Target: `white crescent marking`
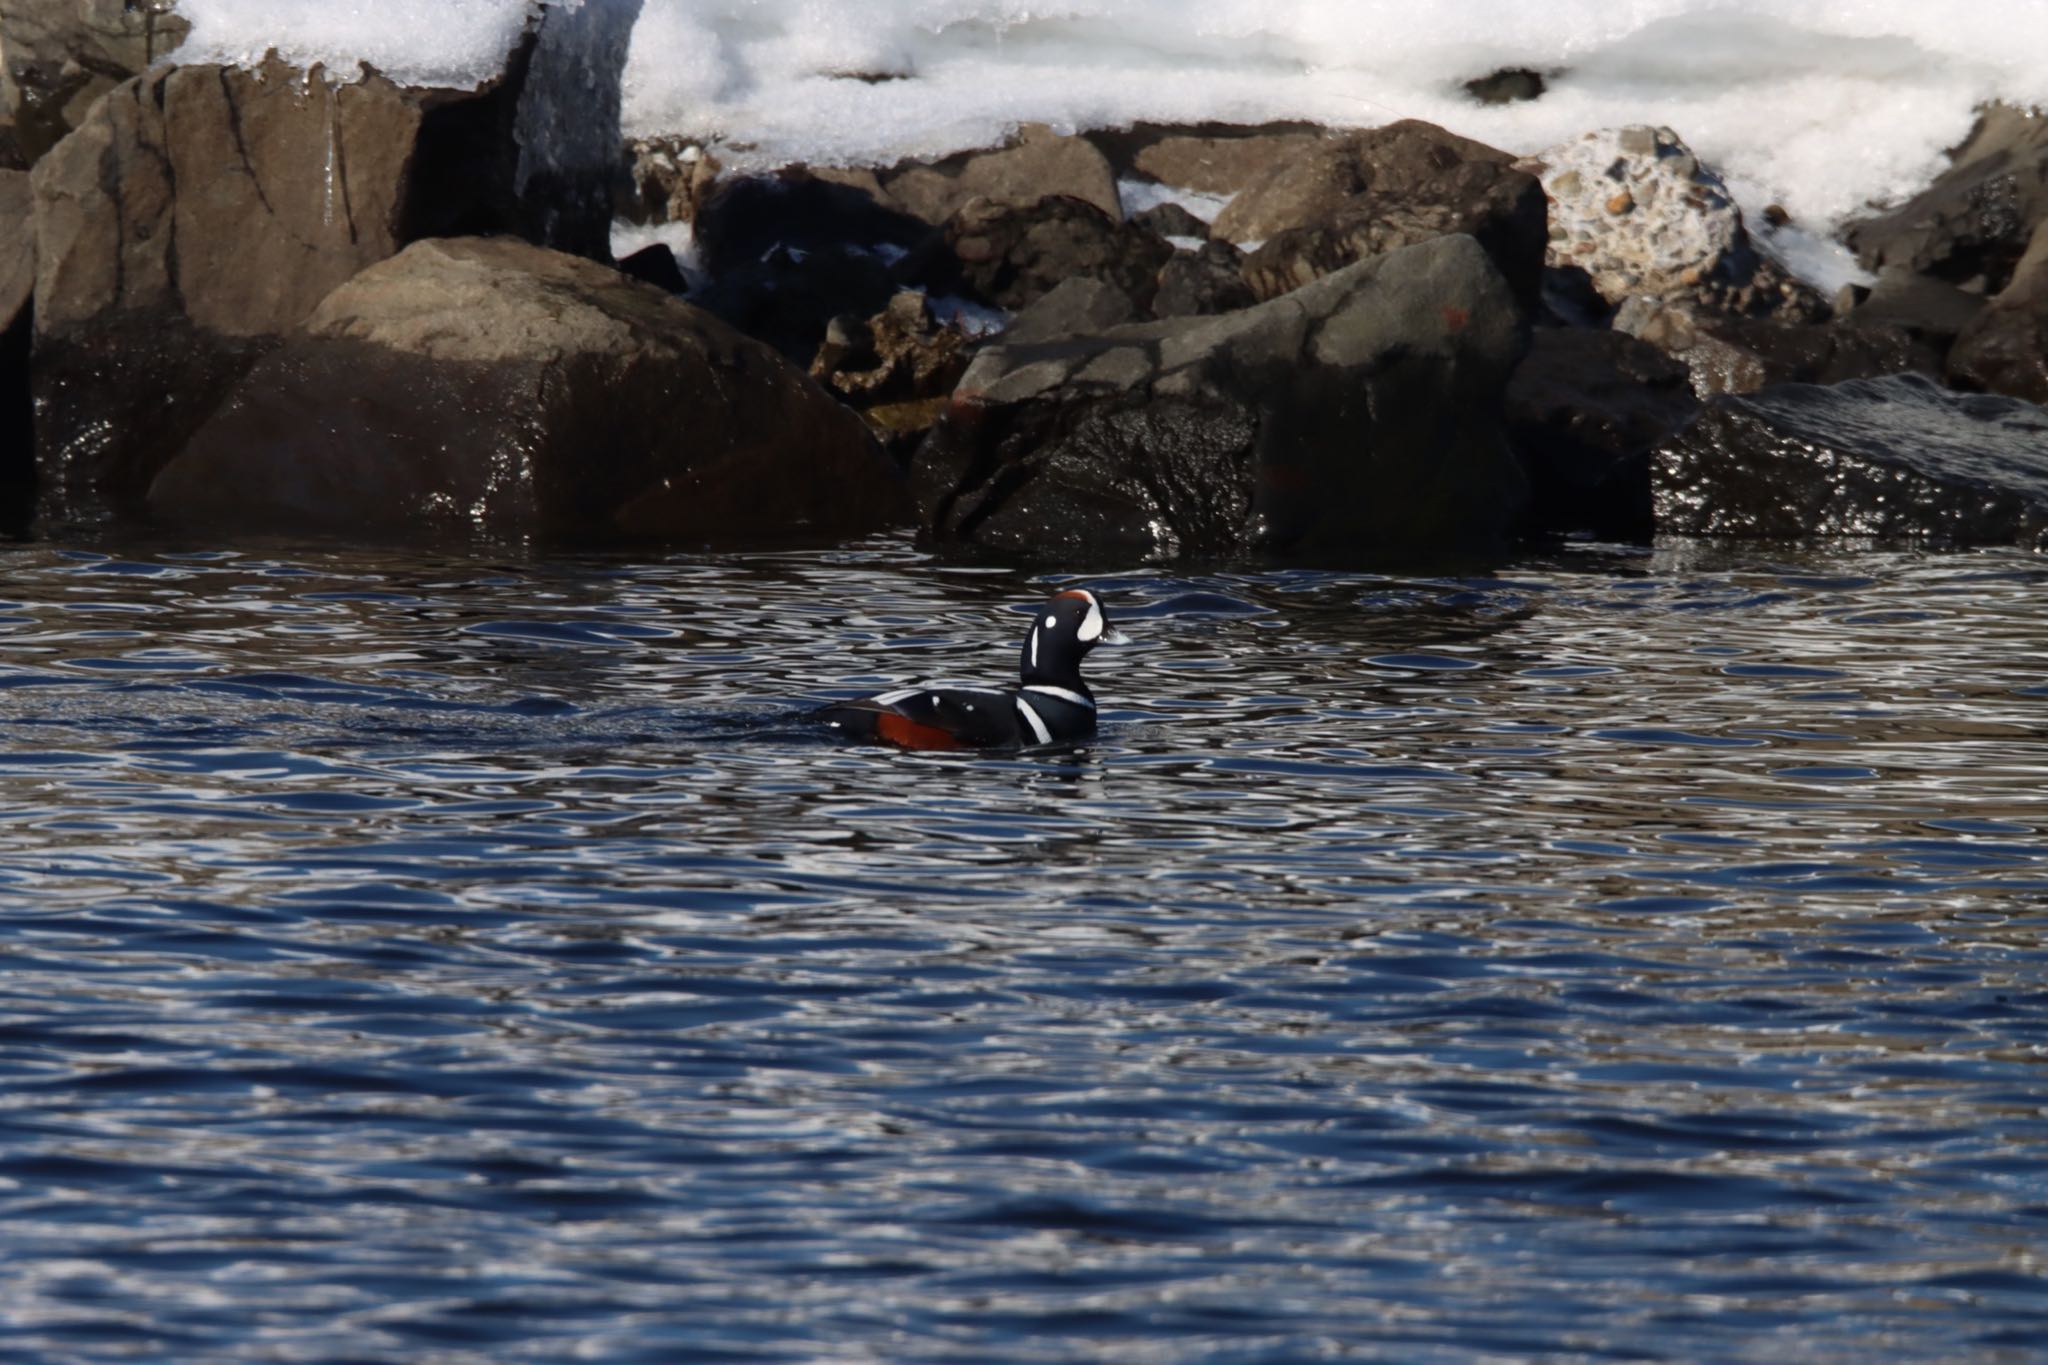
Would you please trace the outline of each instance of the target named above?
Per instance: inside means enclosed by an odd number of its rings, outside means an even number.
[[[1018,710],[1030,728],[1038,744],[1050,743],[1051,738],[1050,733],[1039,714],[1020,696],[1015,703]]]

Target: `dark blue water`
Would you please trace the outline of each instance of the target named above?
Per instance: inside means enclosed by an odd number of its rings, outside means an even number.
[[[1281,571],[1096,577],[1135,645],[1094,658],[1108,724],[1085,750],[995,758],[835,749],[798,720],[802,703],[925,676],[1002,677],[1045,577],[934,561],[889,541],[788,556],[534,562],[0,551],[0,1355],[44,1359],[1278,1361],[1293,1359],[2038,1359],[2048,1315],[2048,564],[2024,555],[1581,555],[1458,580]]]

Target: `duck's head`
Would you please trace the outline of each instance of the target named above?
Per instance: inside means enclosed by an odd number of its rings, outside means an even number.
[[[1020,671],[1023,682],[1072,686],[1078,683],[1081,660],[1098,644],[1127,644],[1128,638],[1110,624],[1099,597],[1087,589],[1070,589],[1055,593],[1037,613],[1023,644]]]

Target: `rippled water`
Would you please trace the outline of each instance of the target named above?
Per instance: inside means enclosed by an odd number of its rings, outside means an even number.
[[[1094,657],[1106,729],[1084,750],[988,758],[836,748],[800,721],[803,704],[921,676],[1003,676],[1044,577],[938,561],[886,540],[826,553],[499,564],[338,554],[0,553],[0,1354],[66,1358],[1268,1361],[1348,1354],[1394,1360],[1595,1356],[1698,1359],[2030,1358],[2048,1336],[2048,563],[2021,555],[1582,555],[1438,579],[1284,571],[1094,577],[1135,645]]]

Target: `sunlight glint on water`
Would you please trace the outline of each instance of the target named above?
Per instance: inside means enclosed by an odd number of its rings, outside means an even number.
[[[46,1358],[588,1353],[621,1358],[1282,1359],[1348,1346],[1396,1360],[1595,1353],[1760,1359],[1872,1350],[1925,1359],[2030,1349],[2043,1331],[2048,862],[2048,637],[2039,560],[2015,554],[1778,556],[1683,550],[1522,563],[1489,577],[1432,580],[1280,570],[1092,578],[1135,643],[1090,660],[1107,725],[1083,751],[984,757],[835,749],[800,719],[804,705],[926,676],[1003,678],[1045,578],[932,560],[887,539],[834,553],[520,564],[368,557],[7,551],[0,605],[0,1345]]]

